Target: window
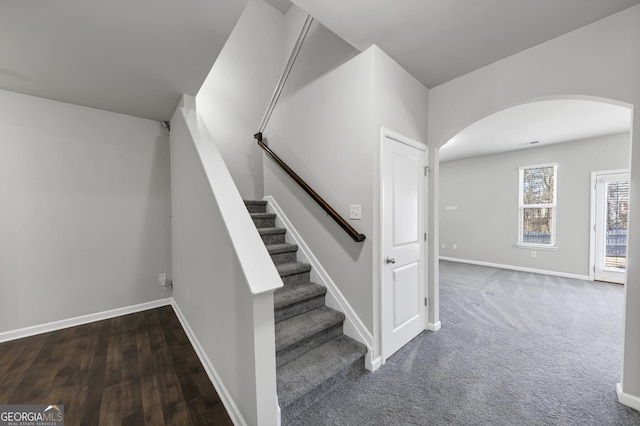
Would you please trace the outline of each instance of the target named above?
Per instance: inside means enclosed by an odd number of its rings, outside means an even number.
[[[556,209],[557,164],[549,164],[545,165],[519,167],[519,173],[519,237],[518,244],[524,246],[555,247]]]

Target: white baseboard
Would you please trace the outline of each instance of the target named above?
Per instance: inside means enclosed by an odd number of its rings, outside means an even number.
[[[438,331],[441,327],[441,323],[442,322],[438,321],[435,323],[428,323],[427,328],[428,330],[433,331]]]
[[[583,275],[538,269],[508,265],[479,261],[464,259],[440,256],[439,259],[442,260],[460,263],[464,263],[510,270],[540,274],[568,278],[591,281],[590,277],[587,275]]]
[[[278,403],[277,406],[277,415],[276,426],[281,426],[281,409]]]
[[[171,305],[194,349],[215,389],[232,421],[234,425],[239,425],[246,426],[247,424],[241,414],[233,399],[221,379],[202,347],[176,302],[172,299]]]
[[[380,368],[382,365],[382,358],[383,357],[379,356],[374,359],[371,357],[367,356],[365,359],[365,368],[369,371],[373,372]]]
[[[85,315],[38,325],[28,327],[1,333],[0,334],[0,343],[23,338],[85,324],[93,322],[112,318],[155,308],[172,304],[172,298],[166,298],[153,301],[116,309]]]
[[[616,388],[617,393],[619,402],[636,410],[640,411],[640,397],[635,396],[628,394],[623,391],[621,383],[617,383]]]
[[[276,214],[279,225],[287,229],[287,238],[290,238],[292,243],[298,244],[299,249],[298,253],[305,263],[309,263],[312,267],[311,276],[313,281],[327,288],[326,305],[345,314],[345,320],[343,328],[345,335],[365,345],[368,351],[365,357],[365,368],[370,371],[375,371],[381,364],[380,360],[373,359],[373,336],[366,327],[342,293],[304,241],[291,222],[272,196],[265,196],[263,199],[268,202],[269,208],[272,212]]]

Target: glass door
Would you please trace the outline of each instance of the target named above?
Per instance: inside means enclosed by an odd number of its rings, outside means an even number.
[[[612,173],[610,174],[599,174],[596,179],[595,248],[594,278],[598,280],[619,283],[625,283],[626,271],[627,232],[629,197],[629,173]]]

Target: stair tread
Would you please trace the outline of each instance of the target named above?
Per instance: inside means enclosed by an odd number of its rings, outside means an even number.
[[[263,200],[243,200],[246,206],[247,205],[266,205],[267,203],[267,201]]]
[[[250,216],[255,219],[271,219],[276,217],[276,214],[274,213],[263,212],[259,212],[257,213],[250,213]]]
[[[286,233],[286,229],[285,228],[273,227],[267,227],[263,228],[257,228],[260,235],[282,234]]]
[[[277,269],[281,277],[285,277],[291,275],[307,272],[311,271],[311,265],[305,263],[299,262],[291,262],[289,263],[285,263],[276,265],[276,269]]]
[[[327,291],[325,287],[314,283],[309,282],[301,284],[285,286],[278,289],[274,292],[274,306],[276,310],[296,303],[326,294]]]
[[[324,306],[276,323],[275,328],[276,352],[294,345],[314,335],[341,323],[344,321],[345,316],[343,313]]]
[[[298,250],[298,246],[294,244],[282,243],[277,243],[279,244],[274,244],[266,245],[267,251],[268,249],[269,254],[276,254],[294,252]]]
[[[277,369],[277,389],[279,402],[281,407],[286,407],[319,386],[327,380],[336,375],[344,368],[357,360],[366,353],[366,347],[360,343],[346,336],[340,336],[306,353]]]

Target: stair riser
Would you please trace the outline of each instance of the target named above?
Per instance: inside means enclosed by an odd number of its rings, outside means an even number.
[[[276,323],[293,317],[325,305],[325,297],[323,295],[300,302],[275,310],[275,321]]]
[[[275,227],[275,218],[253,218],[253,221],[257,228],[266,228]]]
[[[306,338],[296,343],[296,344],[280,350],[276,353],[276,364],[278,367],[319,346],[327,342],[332,339],[342,335],[342,321],[340,323],[325,329]]]
[[[341,370],[339,374],[333,376],[311,392],[308,393],[286,407],[281,406],[281,417],[282,425],[285,426],[290,423],[302,414],[310,407],[321,398],[326,395],[339,383],[345,380],[356,379],[364,370],[364,356],[358,359]]]
[[[310,272],[305,272],[303,273],[295,274],[287,276],[282,278],[284,285],[292,285],[305,283],[310,281]]]
[[[297,260],[296,252],[286,252],[288,253],[284,253],[272,254],[271,257],[275,265],[286,263],[296,262]]]
[[[248,208],[249,213],[266,213],[266,204],[246,204],[247,210]]]

